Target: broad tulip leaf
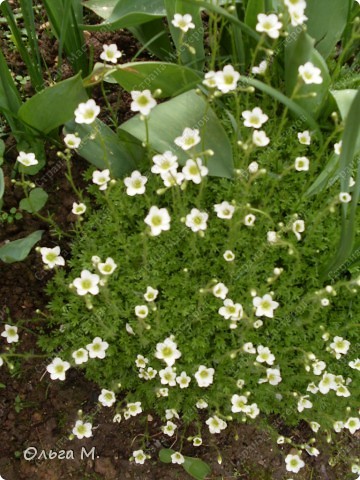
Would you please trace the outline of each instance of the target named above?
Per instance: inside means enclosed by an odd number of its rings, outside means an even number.
[[[162,153],[167,150],[173,151],[178,157],[180,163],[184,164],[189,157],[189,153],[185,152],[174,144],[174,139],[180,136],[186,127],[199,129],[202,142],[195,147],[195,151],[200,152],[211,148],[215,154],[211,157],[206,157],[210,175],[231,178],[233,173],[233,157],[231,145],[226,133],[214,111],[208,106],[206,101],[192,90],[159,105],[152,110],[148,120],[150,145],[156,151]],[[142,142],[146,142],[146,137],[144,121],[138,115],[122,124],[120,128],[137,138]]]
[[[44,232],[43,230],[38,230],[27,236],[27,237],[10,242],[0,247],[0,260],[6,263],[13,263],[21,261],[25,259],[28,255],[30,251],[33,247],[41,238]]]
[[[357,93],[357,90],[353,89],[346,89],[342,90],[333,90],[330,92],[334,98],[336,102],[340,112],[342,119],[345,120],[350,109],[351,105],[354,100]]]
[[[249,0],[247,4],[245,15],[245,23],[250,27],[254,29],[255,29],[257,22],[257,15],[266,11],[265,6],[265,0]]]
[[[119,0],[89,0],[85,2],[84,1],[83,5],[91,10],[99,16],[105,20],[109,18],[111,16],[114,9]]]
[[[160,97],[165,98],[177,95],[193,88],[203,79],[193,70],[189,68],[175,64],[159,62],[138,62],[136,63],[130,63],[121,65],[111,76],[127,91],[148,89],[152,91],[159,89],[163,90]]]
[[[119,132],[118,135],[100,120],[96,119],[91,125],[81,124],[77,124],[73,121],[69,122],[65,125],[65,133],[77,133],[82,140],[80,145],[77,150],[78,154],[87,160],[93,165],[100,169],[105,169],[110,168],[112,177],[120,177],[133,170],[144,155],[144,149],[137,140],[126,132]]]
[[[41,188],[35,188],[29,193],[29,198],[25,198],[20,201],[19,208],[26,211],[30,213],[35,213],[41,210],[45,205],[48,199],[48,194]]]
[[[19,110],[19,119],[41,132],[46,134],[70,120],[74,117],[74,111],[80,103],[86,101],[88,97],[84,88],[80,74],[58,83],[54,86],[46,89],[30,98]]]

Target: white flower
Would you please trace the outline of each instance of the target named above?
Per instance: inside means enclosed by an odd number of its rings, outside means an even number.
[[[308,17],[304,14],[304,10],[300,9],[289,9],[289,12],[292,26],[296,26],[303,25],[308,19]]]
[[[116,401],[115,393],[112,391],[105,389],[103,389],[102,388],[101,393],[98,398],[98,400],[102,405],[107,407],[111,407]]]
[[[235,258],[235,254],[230,250],[226,250],[223,255],[223,258],[228,262],[232,262]]]
[[[341,154],[342,146],[342,141],[339,142],[334,144],[334,150],[336,155],[340,155]]]
[[[88,361],[88,351],[83,348],[80,348],[72,353],[72,357],[74,358],[76,364],[79,364],[77,365],[84,363]]]
[[[233,413],[245,412],[247,401],[248,403],[248,398],[245,396],[240,396],[236,394],[232,396],[231,401],[232,405],[231,410]]]
[[[148,286],[145,294],[144,295],[145,300],[149,302],[151,302],[155,301],[158,295],[159,291],[155,289],[150,286]]]
[[[175,409],[166,409],[165,412],[165,416],[167,420],[171,420],[173,418],[179,419],[180,418],[179,415]]]
[[[142,412],[141,403],[142,402],[135,402],[131,403],[127,403],[127,404],[126,408],[129,415],[132,416],[136,416]]]
[[[101,337],[96,337],[91,344],[86,345],[86,349],[90,352],[89,353],[90,358],[95,358],[104,359],[106,355],[106,350],[108,349],[109,345],[106,341],[102,341]]]
[[[350,368],[360,371],[360,358],[355,359],[354,361],[350,361],[348,365],[350,366]]]
[[[18,332],[18,327],[6,324],[5,327],[5,332],[4,330],[1,334],[2,337],[6,338],[8,344],[9,343],[15,343],[19,341],[19,336],[17,332]]]
[[[175,14],[173,19],[171,22],[174,26],[180,29],[185,33],[190,29],[194,29],[195,25],[192,21],[192,16],[189,14],[182,15],[180,14]]]
[[[255,161],[254,161],[249,164],[248,169],[249,173],[250,173],[254,174],[258,172],[259,166],[257,162]]]
[[[267,233],[267,241],[270,243],[276,243],[278,240],[279,239],[277,233],[274,231],[270,231],[268,232]]]
[[[307,395],[300,397],[300,398],[297,405],[297,409],[300,413],[301,412],[305,409],[311,409],[313,405],[311,401],[307,399],[310,397]]]
[[[76,215],[81,215],[85,212],[87,208],[85,204],[83,203],[78,203],[74,202],[72,208],[72,213]]]
[[[350,346],[350,342],[346,340],[345,341],[342,337],[336,336],[335,336],[332,343],[330,344],[330,348],[336,352],[337,353],[344,355],[348,352]]]
[[[93,99],[91,99],[84,103],[80,103],[74,113],[75,115],[75,122],[81,124],[89,124],[93,123],[100,112],[100,108]]]
[[[243,315],[243,309],[242,305],[238,303],[233,304],[235,303],[230,299],[225,299],[223,303],[223,307],[221,307],[217,312],[227,320],[229,320],[236,321],[241,319]]]
[[[331,390],[336,390],[337,388],[337,384],[335,375],[325,372],[322,377],[322,380],[320,381],[318,386],[319,390],[322,394],[326,394]]]
[[[305,465],[304,461],[301,459],[299,455],[296,455],[288,454],[286,458],[285,457],[286,466],[286,470],[291,472],[298,473],[300,469],[304,467]]]
[[[35,158],[35,154],[33,153],[26,153],[22,151],[20,151],[18,156],[17,159],[18,162],[27,167],[30,166],[36,165],[39,163],[37,159]]]
[[[281,373],[280,375],[280,370],[276,368],[274,369],[269,368],[269,369],[266,370],[267,376],[267,381],[272,385],[278,385],[282,380]]]
[[[66,372],[70,367],[70,363],[62,360],[61,358],[57,357],[46,367],[46,369],[50,374],[50,378],[53,380],[58,380],[56,379],[63,381],[65,380]]]
[[[274,362],[275,361],[275,357],[271,352],[269,348],[261,345],[257,347],[258,356],[256,357],[256,361],[260,363],[264,363],[264,362],[271,366]]]
[[[149,310],[147,306],[145,305],[139,305],[135,307],[135,315],[139,318],[143,319],[147,317],[149,312]]]
[[[227,93],[231,91],[236,90],[237,86],[237,82],[238,82],[240,78],[240,74],[236,71],[234,69],[232,65],[226,65],[222,71],[216,72],[215,77],[216,85],[219,90],[223,93]]]
[[[94,184],[99,185],[99,189],[102,190],[106,190],[108,182],[110,182],[110,170],[106,169],[102,171],[95,170],[97,171],[94,171],[92,176],[92,180]]]
[[[181,389],[186,388],[188,388],[189,384],[191,380],[191,377],[188,376],[185,371],[182,371],[180,375],[176,377],[176,381],[179,385]]]
[[[350,194],[346,192],[341,192],[339,195],[339,199],[341,203],[348,203],[350,202],[352,198]]]
[[[162,208],[160,209],[156,206],[152,206],[150,209],[148,214],[144,221],[151,229],[151,236],[158,236],[162,231],[166,231],[170,229],[170,223],[171,219],[169,214],[166,208]]]
[[[306,157],[297,157],[295,160],[295,169],[298,171],[308,171],[310,162],[308,158]]]
[[[166,172],[172,172],[176,170],[178,166],[178,157],[174,155],[171,151],[166,151],[160,155],[161,154],[155,155],[152,159],[154,164],[151,169],[151,172],[157,174],[162,174]]]
[[[99,287],[98,285],[100,281],[100,277],[96,274],[92,274],[87,270],[83,270],[80,277],[74,280],[73,284],[77,290],[77,295],[83,296],[89,293],[96,296],[99,292]]]
[[[254,144],[255,145],[259,147],[263,147],[267,146],[270,142],[270,140],[267,136],[265,132],[265,131],[260,130],[255,130],[253,131],[252,140]]]
[[[104,60],[106,62],[110,62],[116,64],[118,60],[118,59],[122,57],[122,53],[119,51],[116,44],[111,44],[109,45],[103,45],[103,51],[100,55],[100,59]]]
[[[145,461],[147,457],[144,452],[143,450],[135,450],[137,451],[133,451],[133,457],[136,464],[144,464]]]
[[[176,360],[181,357],[181,352],[177,348],[177,344],[173,341],[171,337],[167,337],[163,343],[157,343],[156,348],[155,357],[159,359],[164,361],[168,367],[170,367],[175,364]]]
[[[183,455],[179,452],[176,452],[171,455],[171,460],[173,464],[183,464],[185,461],[185,459]]]
[[[237,388],[241,389],[243,388],[245,384],[245,380],[241,379],[238,379],[236,383]]]
[[[350,392],[346,386],[342,384],[339,384],[336,389],[336,395],[340,397],[348,397],[351,395]]]
[[[53,248],[48,248],[44,247],[40,248],[40,252],[42,256],[42,260],[44,264],[45,264],[49,267],[48,268],[52,269],[56,266],[64,266],[65,262],[64,258],[60,255],[60,248],[61,247],[57,246]]]
[[[0,358],[0,367],[3,366],[4,362],[1,356]]]
[[[76,421],[76,422],[72,432],[78,439],[89,438],[92,436],[92,424],[88,422],[86,423],[80,420]]]
[[[257,329],[263,326],[263,322],[262,320],[258,320],[254,322],[253,325],[254,328]]]
[[[302,132],[299,132],[297,135],[300,144],[306,145],[310,145],[311,141],[310,131],[306,130]]]
[[[191,148],[200,143],[201,140],[199,135],[199,131],[200,130],[196,129],[185,128],[181,136],[176,138],[174,141],[176,145],[183,149],[185,151],[189,150]]]
[[[101,262],[97,264],[97,267],[99,271],[102,275],[110,275],[114,272],[117,267],[117,265],[111,257],[108,257],[104,263],[101,263]]]
[[[67,147],[71,149],[76,149],[80,146],[81,140],[81,138],[80,138],[74,134],[67,134],[64,138],[64,142]]]
[[[186,219],[185,223],[187,227],[188,227],[194,232],[202,231],[206,230],[207,226],[208,215],[206,212],[202,212],[199,210],[195,208],[193,208],[190,213],[186,215]]]
[[[284,0],[284,4],[289,8],[287,9],[293,9],[293,8],[297,9],[301,9],[303,10],[306,8],[307,4],[306,5],[306,0]]]
[[[138,368],[145,368],[149,361],[149,360],[142,355],[139,355],[138,353],[136,360],[135,359],[135,363],[137,367]]]
[[[208,175],[208,168],[202,165],[202,160],[197,157],[195,161],[191,159],[187,160],[185,165],[182,170],[182,174],[183,173],[186,180],[191,181],[196,184],[201,184],[202,178]]]
[[[198,400],[196,404],[196,408],[200,409],[204,409],[208,407],[208,403],[205,400],[201,399],[199,400]]]
[[[197,446],[201,446],[202,444],[202,438],[200,437],[194,437],[193,440],[193,445],[197,447]]]
[[[275,39],[279,38],[280,31],[282,27],[282,23],[279,20],[276,14],[267,15],[262,13],[257,15],[258,22],[256,26],[256,31],[267,34],[270,38]]]
[[[222,203],[214,205],[214,210],[217,214],[218,218],[225,219],[231,219],[234,213],[235,209],[235,207],[228,202],[227,201],[223,201]]]
[[[253,226],[255,222],[256,218],[256,216],[252,214],[249,214],[244,217],[244,224],[249,227]]]
[[[303,65],[299,66],[298,71],[300,76],[306,84],[321,84],[323,81],[321,74],[321,70],[313,65],[313,63],[309,62],[307,62]]]
[[[269,117],[265,114],[263,112],[261,108],[257,107],[256,107],[251,111],[247,110],[242,112],[242,116],[244,119],[244,126],[253,128],[258,129],[265,123],[266,123]]]
[[[211,384],[213,383],[213,378],[215,371],[213,368],[208,368],[204,365],[200,365],[197,371],[194,375],[199,387],[207,387]]]
[[[156,100],[152,96],[150,90],[145,90],[143,91],[131,91],[132,102],[130,107],[133,112],[140,112],[143,116],[148,116],[153,108],[157,105]]]
[[[214,416],[207,419],[205,423],[208,425],[210,433],[212,434],[219,433],[227,427],[227,423],[223,420],[218,417],[219,416],[214,415]]]
[[[325,370],[326,366],[326,363],[322,361],[316,360],[313,364],[312,362],[313,373],[316,375],[321,375],[323,370]]]
[[[255,75],[264,75],[268,67],[268,62],[265,60],[264,60],[260,62],[259,66],[254,66],[251,71]]]
[[[270,294],[266,294],[262,297],[260,297],[256,296],[253,300],[253,304],[256,309],[255,315],[258,317],[265,316],[269,318],[273,318],[274,316],[274,310],[279,307],[279,303],[275,301],[273,301],[272,297]]]
[[[343,426],[349,430],[351,434],[353,434],[358,430],[360,429],[360,419],[355,417],[350,417]]]
[[[161,380],[160,379],[162,385],[176,386],[176,373],[174,369],[170,366],[169,366],[164,369],[159,371],[159,376]]]
[[[202,83],[209,88],[215,88],[217,85],[216,74],[214,71],[210,71],[205,74],[205,77]]]
[[[337,434],[338,433],[344,428],[344,422],[340,421],[335,421],[333,425],[334,430]]]
[[[302,234],[305,230],[305,222],[302,220],[297,220],[293,222],[292,226],[292,230],[296,236],[297,240],[300,241],[301,239],[301,232]]]
[[[256,354],[256,350],[252,342],[246,342],[243,346],[242,348],[244,352],[252,354]]]
[[[129,323],[126,323],[125,328],[128,334],[132,335],[136,335],[135,334],[133,330],[133,329]]]
[[[260,411],[256,403],[252,403],[254,404],[248,405],[246,406],[244,411],[248,417],[252,418],[253,419],[257,417],[259,415]]]
[[[213,287],[212,292],[215,297],[225,300],[226,297],[228,292],[228,288],[222,283],[218,283]]]
[[[169,436],[169,437],[173,436],[177,427],[177,425],[170,421],[168,421],[165,426],[162,426],[161,428],[162,432]]]
[[[171,170],[167,172],[165,172],[160,174],[163,181],[165,187],[170,187],[177,186],[181,185],[185,178],[184,173]]]
[[[310,427],[316,434],[320,428],[320,424],[314,421],[310,422]]]
[[[131,176],[124,179],[124,183],[127,188],[126,193],[130,196],[134,196],[138,194],[144,194],[146,189],[145,184],[146,184],[148,180],[146,176],[142,176],[140,172],[136,170],[132,172]]]
[[[167,397],[168,395],[169,389],[165,387],[163,388],[158,389],[157,393],[157,397]]]

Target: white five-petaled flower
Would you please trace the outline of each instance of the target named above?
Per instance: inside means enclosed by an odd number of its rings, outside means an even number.
[[[244,126],[253,128],[258,129],[265,123],[266,123],[269,117],[265,114],[263,112],[261,108],[257,107],[256,107],[251,111],[247,110],[242,112],[242,116],[244,119]]]
[[[195,208],[193,208],[190,213],[186,215],[186,219],[185,223],[187,227],[188,227],[194,232],[202,231],[206,230],[207,226],[208,215],[206,212],[202,212],[199,210]]]
[[[141,402],[139,400],[138,402],[128,403],[127,402],[126,411],[129,416],[136,416],[142,412]]]
[[[322,377],[321,381],[319,382],[318,387],[319,391],[323,394],[327,394],[330,390],[336,390],[338,385],[335,375],[327,372],[325,372]]]
[[[174,26],[180,29],[185,33],[190,29],[194,29],[195,25],[192,21],[192,17],[190,14],[186,14],[182,15],[177,13],[174,16],[173,20],[171,22]]]
[[[53,248],[41,247],[40,250],[40,254],[42,255],[42,259],[43,263],[47,265],[48,268],[52,269],[56,266],[64,266],[65,262],[64,258],[60,255],[60,248],[61,247],[57,246]]]
[[[294,233],[298,241],[302,240],[301,239],[301,232],[302,234],[305,230],[305,222],[302,220],[297,220],[293,222],[292,226],[292,230]]]
[[[72,353],[72,357],[73,357],[76,364],[79,365],[88,361],[88,352],[86,349],[82,348],[80,348]]]
[[[189,388],[188,387],[191,381],[191,377],[188,376],[185,371],[182,371],[180,375],[176,377],[176,381],[179,385],[181,389],[185,388]]]
[[[173,452],[175,453],[171,454],[171,462],[174,464],[183,464],[185,461],[185,459],[183,455],[179,452]]]
[[[151,94],[150,90],[145,90],[143,91],[131,91],[132,102],[130,107],[133,112],[140,112],[143,116],[148,116],[153,108],[157,105],[156,101]]]
[[[321,70],[318,68],[314,66],[312,62],[307,62],[303,65],[299,66],[298,71],[300,76],[306,84],[320,84],[324,81],[321,75]]]
[[[271,385],[277,386],[282,380],[281,374],[279,369],[278,368],[272,369],[273,368],[268,368],[266,371],[267,376],[266,379],[269,383]]]
[[[111,44],[109,45],[103,45],[103,51],[100,55],[100,58],[106,62],[110,62],[116,64],[118,60],[118,59],[122,57],[122,53],[118,50],[118,48],[116,44]]]
[[[65,380],[66,372],[70,367],[70,363],[66,361],[63,361],[61,358],[57,357],[46,367],[47,370],[50,374],[50,378],[53,380],[58,380],[56,379],[63,381]]]
[[[176,138],[174,141],[176,145],[183,149],[185,151],[186,151],[200,143],[201,140],[198,129],[193,129],[186,127],[188,128],[185,128],[181,136]]]
[[[297,157],[295,160],[295,170],[300,171],[308,171],[309,169],[310,162],[308,158],[306,157]]]
[[[215,77],[216,87],[223,93],[227,93],[231,91],[236,90],[238,82],[240,78],[240,74],[236,71],[234,69],[232,65],[226,65],[222,71],[216,72]]]
[[[106,276],[110,275],[114,272],[117,267],[117,265],[111,257],[108,257],[105,262],[99,262],[97,265],[97,267],[99,271],[101,274]]]
[[[18,332],[18,327],[6,324],[5,325],[5,331],[3,331],[0,335],[6,339],[7,343],[15,343],[19,341],[19,336],[17,332]]]
[[[132,172],[131,176],[124,179],[124,183],[127,188],[126,192],[128,196],[133,196],[139,194],[144,194],[146,189],[145,184],[146,184],[148,180],[146,176],[140,175],[142,174],[138,171],[136,170]]]
[[[249,214],[244,217],[244,224],[249,227],[252,227],[254,224],[256,220],[256,216],[252,214]]]
[[[202,160],[199,158],[194,159],[196,160],[190,159],[187,160],[185,165],[182,170],[182,174],[183,173],[186,180],[191,181],[196,184],[200,184],[202,180],[208,173],[208,168],[202,164]]]
[[[177,359],[181,357],[181,352],[177,349],[177,345],[171,337],[167,337],[164,342],[156,344],[156,350],[155,357],[163,361],[170,367],[174,364]]]
[[[22,164],[22,165],[27,167],[30,166],[36,165],[39,163],[37,159],[35,158],[35,154],[33,153],[26,153],[22,151],[20,151],[18,157],[17,156],[17,161]]]
[[[89,357],[91,358],[95,358],[104,359],[106,355],[106,350],[108,349],[109,345],[106,341],[102,341],[101,337],[96,337],[91,344],[86,345],[86,348],[89,352]]]
[[[152,160],[154,164],[151,168],[151,172],[157,174],[162,174],[168,172],[175,172],[178,166],[178,157],[174,155],[171,151],[165,151],[164,153],[153,156]]]
[[[214,416],[207,419],[205,423],[208,425],[210,433],[212,434],[219,433],[227,427],[227,423],[223,420],[218,417],[219,416],[214,415]]]
[[[271,366],[274,362],[275,361],[275,357],[271,352],[269,348],[261,345],[260,344],[257,348],[258,356],[256,357],[256,361],[260,363],[266,363]]]
[[[102,388],[101,393],[98,398],[98,400],[103,406],[110,407],[115,403],[116,399],[115,393],[112,391],[105,389],[103,389]]]
[[[243,309],[242,305],[238,303],[234,303],[231,299],[225,299],[223,303],[223,306],[217,312],[227,320],[229,319],[232,321],[236,321],[241,319],[243,315]]]
[[[164,433],[170,437],[172,437],[174,434],[177,427],[177,425],[172,422],[173,421],[167,421],[166,425],[161,427],[161,429],[163,432]]]
[[[285,457],[286,466],[286,470],[290,472],[297,473],[298,473],[300,469],[304,467],[305,465],[304,461],[300,458],[300,456],[296,454],[297,455],[288,454],[286,458]]]
[[[251,70],[254,75],[264,75],[268,67],[268,63],[266,60],[262,60],[258,66],[256,66],[252,67],[252,70]]]
[[[194,376],[197,382],[199,387],[207,387],[213,383],[213,378],[215,371],[213,368],[208,368],[204,365],[200,365],[197,371]]]
[[[84,103],[80,103],[74,113],[75,115],[75,122],[81,124],[89,124],[93,123],[100,112],[100,108],[93,99],[91,99]]]
[[[360,419],[356,417],[350,417],[343,426],[349,430],[351,434],[354,434],[356,431],[360,429]]]
[[[81,215],[85,212],[87,208],[85,204],[83,203],[78,203],[74,202],[72,208],[72,213],[76,215]]]
[[[352,198],[350,194],[346,192],[341,192],[339,195],[339,201],[342,203],[348,203],[350,202]]]
[[[96,296],[99,292],[99,287],[98,285],[100,281],[100,277],[96,274],[92,274],[89,270],[83,270],[80,277],[76,278],[73,283],[73,284],[77,291],[77,295],[83,296],[89,293]]]
[[[88,422],[86,423],[80,420],[77,420],[73,429],[72,432],[78,439],[89,438],[92,436],[92,424]]]
[[[231,410],[234,413],[245,412],[247,405],[248,399],[245,395],[240,396],[236,394],[232,396],[231,401],[232,405]]]
[[[184,174],[182,172],[178,172],[175,170],[170,170],[168,171],[160,174],[161,177],[164,183],[165,188],[166,187],[170,187],[177,186],[181,185],[185,178]]]
[[[74,134],[67,134],[64,138],[64,142],[67,147],[71,149],[76,149],[80,146],[81,140],[81,138],[80,138]]]
[[[139,318],[143,319],[147,317],[149,312],[147,305],[139,305],[135,307],[135,315]]]
[[[270,294],[266,294],[262,297],[256,296],[253,300],[253,304],[256,309],[255,315],[258,317],[264,316],[269,318],[273,318],[274,316],[274,310],[279,307],[279,303],[273,300],[271,295]]]
[[[307,399],[310,397],[307,395],[304,396],[300,397],[299,401],[298,399],[297,409],[300,413],[301,412],[305,409],[311,409],[313,405],[311,401]]]
[[[304,130],[306,131],[300,132],[297,135],[300,144],[306,145],[310,145],[311,141],[311,136],[309,131],[308,130]]]
[[[223,201],[222,203],[214,205],[214,210],[219,218],[224,219],[231,219],[234,213],[235,209],[235,207],[228,202],[227,201]]]
[[[226,250],[223,255],[223,258],[228,262],[232,262],[235,258],[235,254],[230,250]]]
[[[330,348],[335,352],[341,355],[345,355],[348,351],[350,346],[350,342],[338,336],[335,336],[332,343],[330,344]]]
[[[143,450],[135,450],[137,451],[133,451],[133,456],[135,463],[140,464],[144,464],[145,461],[147,457]]]
[[[99,185],[99,189],[102,190],[106,190],[109,182],[110,182],[110,173],[109,169],[105,169],[102,171],[95,170],[92,175],[92,180],[94,184]]]
[[[282,24],[279,20],[277,14],[272,14],[268,15],[260,13],[257,17],[258,22],[256,26],[256,31],[267,34],[270,38],[275,39],[279,38],[281,27],[282,29]]]
[[[144,221],[150,227],[152,236],[158,236],[162,231],[166,231],[170,229],[170,223],[171,219],[169,214],[166,208],[162,208],[160,209],[156,206],[152,206],[149,211],[149,212]]]
[[[296,27],[297,26],[304,24],[308,18],[304,13],[304,10],[298,9],[289,9],[289,12],[292,26]]]
[[[202,83],[209,88],[214,88],[217,86],[216,73],[215,71],[210,71],[206,73],[204,79]]]
[[[228,292],[228,288],[222,283],[217,283],[212,289],[212,293],[213,293],[215,297],[225,300]]]
[[[349,362],[348,364],[350,367],[350,368],[360,371],[360,358],[358,358],[354,360]]]
[[[176,386],[176,373],[172,366],[167,366],[166,368],[159,371],[159,375],[161,383],[161,384],[166,385],[172,386]]]
[[[148,286],[145,294],[144,295],[145,300],[149,302],[151,302],[155,301],[158,295],[159,291],[155,289],[150,286]]]
[[[267,136],[265,132],[265,131],[260,130],[255,130],[253,131],[252,140],[254,144],[255,145],[259,147],[263,147],[267,146],[270,142],[270,140]]]

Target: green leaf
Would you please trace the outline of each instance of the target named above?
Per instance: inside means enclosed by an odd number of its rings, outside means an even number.
[[[119,0],[111,14],[102,24],[96,25],[83,25],[82,28],[89,31],[103,30],[112,31],[124,28],[128,28],[134,26],[165,16],[166,12],[165,12],[163,0],[132,0],[130,3],[129,0]]]
[[[199,83],[201,83],[202,78],[193,70],[189,68],[175,64],[160,62],[137,62],[120,65],[111,75],[126,91],[150,89],[152,92],[157,89],[163,90],[160,97],[164,98],[177,95],[193,88]]]
[[[54,86],[48,88],[29,99],[20,109],[18,113],[20,120],[46,134],[65,123],[74,117],[74,111],[80,103],[87,100],[87,95],[82,82],[80,74],[58,83]]]
[[[119,0],[88,0],[84,5],[85,7],[90,9],[100,17],[104,19],[108,19],[111,16],[114,9]]]
[[[316,179],[308,189],[305,194],[305,196],[311,196],[319,193],[326,187],[331,184],[331,179],[335,179],[334,171],[335,173],[337,167],[339,158],[337,155],[333,154],[327,164]]]
[[[195,147],[195,151],[201,152],[210,148],[215,154],[211,157],[206,157],[210,175],[231,178],[233,173],[233,157],[231,145],[226,133],[214,111],[209,107],[206,101],[192,90],[159,105],[152,110],[148,120],[150,146],[156,151],[162,153],[167,150],[174,151],[183,165],[190,156],[174,144],[174,139],[182,134],[186,127],[199,129],[202,142]],[[141,116],[137,115],[120,126],[121,129],[127,131],[142,142],[146,142],[146,131],[144,122],[140,120]]]
[[[38,230],[24,238],[13,241],[3,245],[0,249],[0,260],[6,263],[13,263],[21,261],[25,259],[28,255],[30,251],[33,247],[41,238],[44,232],[43,230]]]
[[[323,80],[322,84],[313,84],[307,85],[303,82],[295,95],[302,98],[295,98],[295,102],[311,113],[314,118],[318,117],[327,99],[331,80],[327,65],[323,58],[314,47],[314,41],[303,29],[297,36],[295,30],[289,35],[294,35],[294,40],[286,43],[285,52],[285,75],[286,93],[290,98],[299,80],[298,67],[308,62],[312,62],[316,67],[320,68]],[[308,94],[316,93],[316,97],[309,97]]]
[[[135,169],[138,163],[143,157],[144,153],[144,149],[137,140],[126,132],[119,132],[118,136],[106,124],[97,119],[91,125],[81,124],[77,124],[73,121],[69,122],[65,125],[65,133],[77,133],[82,140],[80,145],[77,150],[78,154],[87,160],[93,165],[101,169],[105,169],[109,168],[113,177],[121,177],[125,174]]]
[[[4,160],[5,146],[4,140],[0,139],[0,165],[2,165]]]
[[[30,213],[35,213],[41,210],[45,205],[48,199],[48,194],[41,188],[35,188],[30,192],[29,197],[21,200],[19,206],[20,209],[26,211]]]
[[[164,449],[164,448],[159,451],[159,459],[164,463],[171,463],[171,455],[176,452],[172,449]]]
[[[310,36],[316,40],[316,48],[325,59],[334,51],[335,46],[341,38],[343,32],[347,24],[349,13],[354,0],[307,0],[306,14],[308,17],[306,24],[307,31]]]
[[[159,59],[166,61],[176,56],[175,54],[162,18],[157,18],[149,22],[137,26],[129,27],[129,31],[143,44],[143,48],[139,50],[133,59],[133,62],[140,55],[143,50],[147,50],[155,55]]]
[[[345,120],[347,116],[351,106],[352,102],[353,102],[358,91],[353,89],[345,89],[343,90],[334,90],[330,91],[336,102],[340,112],[342,119]]]
[[[2,207],[2,203],[3,203],[2,199],[4,194],[5,188],[4,176],[2,168],[0,168],[0,208]]]
[[[265,8],[265,1],[263,0],[249,0],[246,8],[245,17],[245,23],[250,27],[254,29],[255,29],[257,22],[257,15],[266,11]]]
[[[209,465],[201,460],[193,457],[184,456],[185,462],[181,465],[185,470],[190,475],[197,480],[203,480],[211,473],[211,469]],[[164,463],[172,463],[171,456],[176,451],[172,449],[161,449],[159,452],[159,456],[160,460]]]

